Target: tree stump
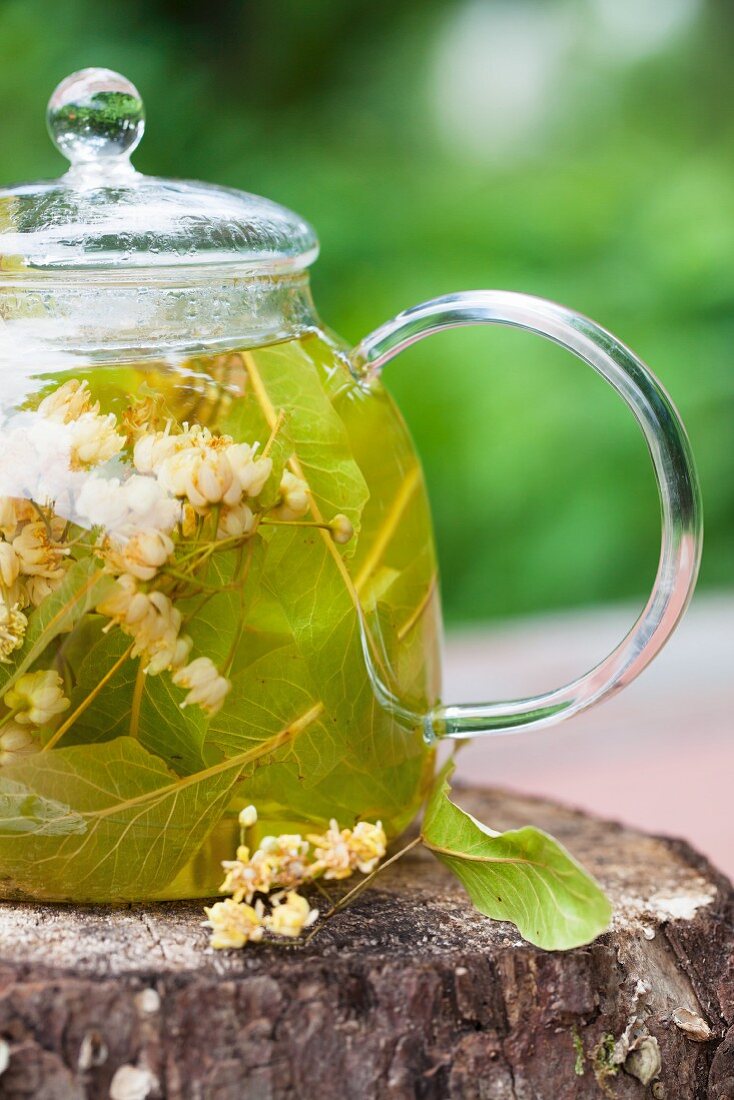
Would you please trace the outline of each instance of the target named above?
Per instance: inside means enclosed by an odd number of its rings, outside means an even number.
[[[4,904],[0,910],[0,1097],[67,1100],[87,1098],[197,1100],[444,1100],[572,1100],[655,1097],[670,1100],[734,1099],[734,899],[731,884],[682,841],[651,837],[547,802],[498,791],[458,790],[460,804],[497,829],[533,823],[557,836],[602,882],[615,902],[614,928],[590,946],[562,954],[547,953],[525,944],[511,925],[489,921],[475,912],[452,877],[428,854],[417,848],[388,871],[350,907],[336,915],[307,947],[251,946],[239,952],[215,953],[208,949],[200,902],[116,908]]]

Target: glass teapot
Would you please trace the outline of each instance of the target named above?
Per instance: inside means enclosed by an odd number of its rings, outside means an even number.
[[[317,255],[316,235],[300,217],[271,202],[236,190],[142,176],[129,163],[145,127],[142,102],[133,84],[109,70],[93,69],[69,76],[54,92],[48,107],[48,130],[72,166],[61,179],[0,191],[0,351],[4,370],[0,471],[0,896],[101,901],[207,896],[217,892],[221,861],[235,848],[240,809],[256,803],[262,832],[305,832],[336,817],[343,824],[379,819],[392,837],[413,819],[432,781],[436,741],[547,726],[575,714],[628,684],[656,654],[680,619],[695,583],[702,541],[699,496],[688,440],[667,394],[635,355],[593,322],[553,303],[515,293],[477,291],[450,295],[407,310],[351,349],[323,328],[310,298],[307,269]],[[381,370],[402,348],[446,327],[497,323],[530,330],[567,348],[606,379],[629,405],[645,435],[657,476],[662,510],[662,552],[654,590],[635,627],[606,660],[575,682],[542,696],[503,703],[444,706],[440,700],[440,611],[431,521],[421,469],[403,421],[381,382]]]

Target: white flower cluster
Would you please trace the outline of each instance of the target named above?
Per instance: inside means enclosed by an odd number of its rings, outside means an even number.
[[[237,443],[230,435],[216,435],[209,428],[184,423],[180,429],[164,418],[162,400],[146,396],[117,416],[102,413],[85,380],[71,378],[46,395],[35,410],[18,412],[5,434],[5,456],[0,471],[0,661],[6,660],[22,646],[28,624],[27,609],[40,605],[62,582],[78,545],[94,552],[115,582],[94,609],[132,638],[131,655],[142,659],[144,671],[152,676],[168,670],[175,685],[186,691],[182,706],[195,704],[212,714],[220,708],[232,685],[207,656],[191,657],[192,640],[184,631],[177,600],[189,596],[201,579],[197,573],[219,541],[249,539],[261,522],[298,523],[312,505],[307,482],[288,469],[282,473],[278,497],[265,515],[257,501],[274,469],[271,457],[259,453],[259,443]],[[354,535],[351,523],[341,514],[325,525],[318,516],[305,524],[327,528],[336,542],[346,542]],[[115,459],[113,475],[97,468]],[[94,532],[85,543],[84,532]]]
[[[117,455],[125,443],[125,437],[117,433],[115,415],[101,415],[98,402],[93,402],[86,382],[71,378],[42,400],[30,423],[11,429],[6,435],[1,488],[12,490],[0,498],[0,588],[6,608],[5,625],[0,627],[0,659],[5,658],[15,646],[22,623],[17,617],[11,635],[7,637],[8,617],[31,606],[38,606],[61,584],[67,567],[70,551],[64,540],[68,521],[45,503],[49,498],[57,497],[65,501],[80,478],[86,486],[88,469]],[[19,493],[28,489],[40,503],[34,504]]]
[[[70,703],[64,692],[63,682],[55,670],[41,670],[23,675],[2,697],[8,711],[0,720],[0,767],[12,763],[24,755],[38,751],[37,730],[50,724],[53,719],[68,709]]]
[[[173,558],[177,538],[196,535],[198,523],[216,510],[216,538],[246,537],[255,529],[255,516],[250,504],[260,493],[272,471],[272,460],[257,455],[258,445],[236,444],[231,437],[213,435],[208,429],[185,425],[177,432],[169,421],[163,430],[150,430],[132,412],[124,419],[133,443],[133,464],[137,472],[121,483],[118,479],[89,478],[75,504],[80,517],[105,529],[99,549],[107,571],[116,576],[116,586],[96,607],[134,641],[131,655],[142,658],[146,673],[153,675],[170,670],[174,684],[187,690],[182,707],[195,704],[210,713],[218,711],[232,684],[221,674],[208,656],[201,656],[189,661],[192,640],[181,632],[182,618],[169,595],[140,587],[156,580],[162,568]]]
[[[235,443],[232,437],[225,435],[215,436],[205,427],[183,425],[182,432],[174,433],[169,423],[164,430],[141,434],[134,445],[133,462],[138,473],[153,475],[163,490],[179,500],[197,516],[207,516],[215,506],[219,511],[219,538],[250,534],[254,524],[253,512],[247,502],[260,494],[272,471],[272,461],[269,457],[258,456],[258,444]]]
[[[101,527],[108,534],[127,540],[142,531],[171,532],[182,519],[181,503],[169,496],[154,478],[134,475],[121,482],[119,478],[105,478],[94,474],[86,478],[75,502],[76,513],[84,525]]]

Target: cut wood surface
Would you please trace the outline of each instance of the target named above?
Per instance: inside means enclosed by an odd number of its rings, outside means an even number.
[[[512,926],[487,920],[473,911],[459,886],[433,858],[418,848],[385,873],[348,909],[334,916],[307,947],[254,946],[239,952],[215,953],[208,949],[200,903],[85,908],[4,903],[0,911],[0,1098],[46,1100],[189,1098],[199,1100],[565,1100],[609,1097],[678,1100],[734,1100],[734,897],[731,884],[683,842],[649,836],[549,803],[501,791],[457,790],[460,805],[497,829],[532,823],[553,833],[601,880],[615,904],[613,929],[591,946],[561,954],[545,953],[524,943]]]

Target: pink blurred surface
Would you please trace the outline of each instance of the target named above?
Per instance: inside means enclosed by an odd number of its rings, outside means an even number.
[[[697,596],[673,639],[642,676],[613,699],[559,726],[533,733],[477,738],[459,752],[457,774],[466,781],[509,787],[529,793],[549,796],[653,832],[685,837],[730,876],[734,878],[734,595]],[[515,621],[487,629],[453,634],[447,642],[444,697],[447,702],[501,700],[560,686],[598,662],[632,625],[636,610],[615,608]]]

